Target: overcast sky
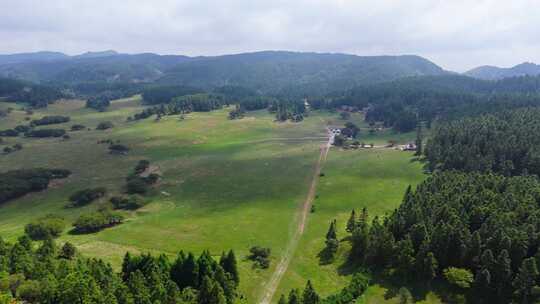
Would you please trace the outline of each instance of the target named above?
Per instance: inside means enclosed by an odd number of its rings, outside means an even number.
[[[493,0],[460,1],[456,0],[437,1],[432,0],[243,0],[0,0],[0,54],[46,50],[61,51],[70,54],[110,49],[125,53],[152,52],[163,54],[212,55],[263,50],[283,50],[350,53],[360,55],[382,55],[415,54],[423,56],[447,69],[461,71],[480,65],[510,66],[526,61],[540,63],[540,2],[532,0],[497,1]]]

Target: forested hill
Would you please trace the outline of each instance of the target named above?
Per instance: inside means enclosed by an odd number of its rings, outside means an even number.
[[[478,67],[466,72],[465,75],[481,79],[490,80],[494,80],[512,77],[527,76],[535,76],[540,75],[540,65],[532,63],[527,62],[508,68],[503,68],[492,66],[484,66]]]
[[[227,85],[236,85],[258,90],[264,93],[278,93],[290,95],[317,95],[334,90],[347,89],[356,85],[388,81],[407,76],[424,75],[442,75],[448,72],[431,62],[421,57],[415,56],[379,56],[365,57],[342,54],[299,53],[291,52],[267,51],[251,53],[203,58],[182,63],[171,69],[160,81],[169,84],[180,83],[204,88]]]
[[[2,61],[0,56],[0,76],[28,80],[41,83],[45,82],[66,83],[72,84],[94,82],[157,82],[165,84],[196,86],[206,89],[227,85],[243,86],[266,94],[303,95],[320,95],[332,91],[348,89],[357,85],[387,81],[407,76],[426,75],[439,75],[448,74],[443,69],[422,57],[414,56],[375,56],[365,57],[342,54],[330,54],[271,51],[209,57],[165,56],[154,54],[120,54],[110,51],[105,52],[89,53],[77,56],[28,56],[9,55],[19,61]]]

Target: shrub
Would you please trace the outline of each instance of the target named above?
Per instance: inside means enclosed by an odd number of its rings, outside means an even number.
[[[30,223],[25,226],[25,232],[31,239],[36,240],[43,240],[49,238],[54,238],[59,237],[65,228],[65,223],[63,218],[57,216],[49,215],[42,218],[36,220]]]
[[[134,177],[129,179],[126,186],[127,190],[127,193],[132,194],[145,194],[149,191],[149,186],[147,182],[142,178],[138,177]]]
[[[85,126],[80,124],[76,124],[71,126],[71,131],[78,131],[83,130],[87,127]]]
[[[36,130],[32,130],[28,132],[25,133],[25,136],[28,137],[44,138],[49,137],[60,137],[66,134],[66,131],[63,129],[40,129]]]
[[[473,275],[468,269],[450,267],[445,269],[443,273],[445,278],[449,283],[453,285],[464,289],[469,288],[474,280]]]
[[[100,211],[81,215],[73,224],[74,228],[74,232],[79,233],[91,233],[99,231],[105,228],[120,224],[123,222],[123,216],[117,213],[108,211]]]
[[[70,196],[69,200],[71,201],[73,207],[74,206],[82,206],[86,205],[99,198],[104,196],[107,190],[103,187],[99,187],[97,188],[90,188],[81,190],[76,192]]]
[[[64,178],[71,174],[70,170],[58,169],[30,169],[9,171],[4,173],[0,173],[0,203],[19,197],[31,192],[40,191],[46,189],[51,179]]]
[[[97,125],[96,129],[99,130],[104,130],[109,129],[114,127],[113,123],[109,121],[105,121],[107,122],[102,122]]]
[[[13,129],[8,129],[0,131],[0,136],[9,137],[15,137],[19,135],[19,132]]]
[[[68,122],[70,121],[70,117],[64,116],[45,116],[40,119],[34,120],[31,121],[31,126],[38,126],[43,125],[58,124]]]
[[[136,166],[134,170],[135,174],[140,174],[147,170],[149,168],[150,162],[147,160],[140,160]]]
[[[76,247],[72,244],[70,242],[66,242],[62,247],[59,254],[59,257],[66,259],[71,259],[75,256],[76,252]]]
[[[23,125],[19,125],[15,127],[14,130],[20,133],[25,133],[31,130],[31,127],[29,126]]]
[[[109,150],[111,154],[126,154],[129,152],[129,148],[126,146],[119,144],[113,144],[109,146]]]
[[[144,198],[139,195],[134,194],[136,195],[124,196],[118,196],[112,197],[110,201],[115,209],[119,209],[134,210],[138,209],[146,205]]]
[[[270,258],[269,260],[271,250],[270,248],[266,248],[257,246],[254,246],[250,248],[250,255],[247,257],[255,263],[255,266],[259,266],[261,268],[265,269],[269,267],[270,263]]]

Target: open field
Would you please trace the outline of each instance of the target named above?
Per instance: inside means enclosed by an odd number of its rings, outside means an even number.
[[[127,221],[121,225],[92,235],[62,235],[60,242],[71,240],[84,254],[101,257],[119,267],[125,251],[175,254],[181,249],[198,253],[207,248],[216,256],[223,250],[234,249],[240,261],[241,289],[250,304],[258,300],[297,226],[297,211],[307,196],[327,124],[344,124],[334,113],[313,113],[301,123],[276,123],[266,111],[251,112],[242,120],[228,121],[226,109],[207,113],[191,113],[183,121],[176,116],[165,117],[157,123],[152,119],[128,123],[124,119],[143,108],[138,97],[114,101],[107,112],[101,113],[85,108],[83,101],[62,101],[34,113],[32,119],[51,114],[70,115],[71,122],[49,127],[69,129],[72,124],[82,124],[92,129],[70,133],[70,140],[7,138],[6,144],[23,143],[24,150],[0,157],[2,171],[19,168],[54,167],[71,169],[74,174],[43,192],[31,194],[3,205],[0,209],[0,235],[12,240],[23,232],[24,225],[33,219],[49,213],[62,215],[69,221],[107,201],[110,196],[121,192],[126,178],[139,159],[147,159],[161,171],[164,179],[152,196],[152,203],[135,212],[126,213]],[[412,154],[391,150],[376,150],[344,151],[332,148],[322,170],[325,174],[318,186],[315,200],[316,212],[309,215],[304,233],[276,294],[287,292],[291,288],[303,287],[307,279],[311,279],[322,296],[334,292],[346,284],[349,278],[347,270],[340,266],[345,261],[348,243],[342,242],[339,258],[334,264],[320,266],[317,255],[324,245],[324,235],[332,218],[337,218],[341,236],[345,236],[344,225],[351,209],[367,206],[371,215],[384,214],[397,206],[407,185],[419,182],[423,177],[420,163],[410,161]],[[105,186],[109,191],[108,197],[83,208],[65,208],[68,196],[75,191],[89,186]],[[252,245],[271,247],[273,256],[270,270],[253,269],[251,262],[243,260]],[[132,149],[128,156],[110,155],[105,145],[96,144],[101,139],[118,140]],[[410,140],[411,134],[397,136],[386,130],[381,134],[369,135],[364,131],[360,140],[382,144],[389,139]],[[15,111],[0,122],[0,130],[23,123],[27,115],[21,111]],[[115,129],[104,131],[93,130],[98,123],[108,120],[115,124]],[[379,295],[376,288],[367,294]],[[359,121],[358,114],[352,120]]]

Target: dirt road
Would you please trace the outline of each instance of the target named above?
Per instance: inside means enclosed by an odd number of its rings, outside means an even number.
[[[315,167],[314,173],[306,199],[303,202],[296,213],[295,219],[296,227],[294,234],[287,245],[286,249],[282,255],[280,260],[275,270],[265,288],[264,293],[258,304],[270,304],[280,282],[287,269],[296,249],[299,241],[304,231],[307,220],[307,217],[310,212],[311,208],[316,192],[316,188],[321,170],[322,163],[326,160],[330,146],[330,139],[326,143],[320,146],[320,154]]]

